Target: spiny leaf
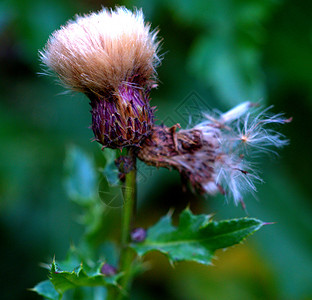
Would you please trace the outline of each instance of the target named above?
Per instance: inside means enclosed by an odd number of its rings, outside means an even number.
[[[79,287],[88,286],[86,287],[96,286],[100,286],[117,285],[117,281],[123,274],[118,274],[111,276],[105,276],[100,273],[100,269],[103,264],[99,264],[92,270],[88,272],[85,271],[82,264],[78,266],[72,271],[64,271],[59,269],[55,261],[53,261],[51,266],[50,275],[50,279],[56,291],[61,295],[67,290]]]
[[[156,224],[148,230],[146,240],[141,243],[133,243],[132,248],[136,250],[140,257],[150,251],[156,250],[165,254],[171,263],[182,261],[193,261],[207,265],[211,263],[214,253],[217,249],[229,247],[242,241],[248,236],[262,227],[264,223],[256,219],[248,218],[235,219],[217,222],[211,221],[209,215],[193,215],[188,208],[181,213],[178,227],[173,227],[171,217],[168,215],[164,217]]]
[[[53,285],[50,280],[46,280],[37,284],[31,291],[33,291],[46,298],[46,299],[53,300],[57,300],[61,299],[61,295],[56,291]]]

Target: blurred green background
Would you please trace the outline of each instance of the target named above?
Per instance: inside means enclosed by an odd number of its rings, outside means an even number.
[[[159,88],[152,92],[152,104],[158,106],[157,119],[170,125],[177,121],[186,126],[191,112],[193,124],[203,111],[212,108],[226,110],[236,103],[248,100],[274,106],[275,113],[281,111],[294,118],[292,123],[282,127],[282,132],[291,140],[291,144],[280,152],[280,157],[267,157],[257,162],[266,184],[259,186],[256,200],[252,197],[246,199],[249,216],[277,223],[261,230],[246,242],[225,252],[219,251],[213,267],[206,267],[190,263],[181,263],[173,270],[162,255],[153,253],[148,255],[152,268],[135,281],[133,299],[282,299],[312,299],[312,190],[311,179],[312,161],[311,157],[312,75],[312,6],[310,0],[179,0],[135,0],[117,2],[130,8],[141,7],[154,28],[158,25],[162,42],[163,63],[158,70],[160,81]],[[114,7],[115,1],[79,0],[1,0],[0,5],[0,242],[0,299],[41,299],[37,295],[26,290],[47,277],[47,272],[38,265],[43,262],[49,262],[54,255],[59,259],[63,259],[70,244],[78,241],[82,228],[77,222],[78,208],[68,200],[63,187],[64,161],[67,147],[74,144],[95,156],[101,166],[98,146],[91,142],[90,118],[88,100],[82,95],[64,92],[64,88],[56,84],[54,79],[38,75],[41,71],[37,51],[43,47],[50,33],[64,23],[76,13],[85,13],[105,6]],[[138,225],[149,226],[172,207],[178,212],[189,203],[194,212],[216,213],[216,219],[244,216],[242,209],[226,202],[222,196],[204,199],[188,192],[182,193],[178,173],[147,168],[140,164]],[[119,218],[110,218],[107,231],[118,232]]]

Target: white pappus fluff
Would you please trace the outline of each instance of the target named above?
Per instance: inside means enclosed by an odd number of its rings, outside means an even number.
[[[280,148],[287,145],[288,141],[282,134],[269,127],[275,124],[284,124],[292,120],[284,118],[283,114],[270,114],[269,110],[273,107],[269,107],[261,111],[256,105],[250,102],[244,102],[225,113],[215,116],[212,114],[204,114],[205,120],[193,128],[202,132],[204,138],[210,146],[214,145],[214,152],[213,174],[211,178],[202,184],[203,189],[209,194],[214,194],[219,191],[233,197],[235,204],[243,203],[243,195],[248,192],[256,192],[255,182],[263,182],[255,170],[251,160],[261,153],[266,152],[276,153],[272,148]]]

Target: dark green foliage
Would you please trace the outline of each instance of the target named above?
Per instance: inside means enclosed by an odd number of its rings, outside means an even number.
[[[32,290],[33,291],[46,298],[46,299],[53,300],[58,300],[62,297],[61,296],[55,289],[51,281],[49,280],[45,280],[36,285]]]
[[[76,289],[83,287],[92,287],[117,286],[117,281],[122,275],[118,274],[111,276],[107,276],[103,275],[100,271],[102,266],[104,262],[93,264],[92,268],[85,263],[81,262],[77,265],[77,257],[69,256],[68,260],[62,263],[66,265],[74,265],[75,267],[69,271],[61,269],[55,261],[52,262],[50,269],[49,280],[41,282],[34,287],[32,291],[36,292],[41,295],[48,299],[56,300],[58,299],[62,299],[64,293],[69,290]],[[76,265],[74,264],[76,260]],[[93,292],[88,292],[91,294]]]
[[[150,251],[156,250],[165,254],[171,263],[182,261],[194,261],[199,263],[208,265],[210,264],[216,250],[232,246],[239,243],[245,238],[262,227],[263,223],[259,220],[247,218],[229,220],[217,222],[211,220],[209,215],[193,215],[188,208],[181,213],[178,227],[173,227],[170,215],[165,216],[156,224],[149,229],[145,241],[141,243],[132,244],[132,246],[137,252],[141,256]]]

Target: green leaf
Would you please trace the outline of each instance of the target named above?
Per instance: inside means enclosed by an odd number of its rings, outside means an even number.
[[[101,258],[96,264],[92,259],[88,249],[80,249],[85,247],[84,246],[77,248],[72,244],[65,260],[58,262],[54,260],[50,266],[49,280],[40,283],[31,290],[48,299],[53,300],[60,300],[63,296],[67,299],[76,299],[77,295],[83,295],[80,299],[93,299],[94,294],[101,295],[105,294],[107,289],[117,285],[117,280],[122,277],[123,272],[112,276],[106,276],[101,273],[101,269],[104,263],[110,262],[111,264],[112,258],[107,259]],[[100,252],[106,254],[108,250],[102,249]],[[111,244],[106,244],[106,246],[110,246],[109,250],[113,249]],[[104,296],[100,298],[105,300]],[[92,288],[97,287],[96,290]]]
[[[209,215],[193,215],[188,208],[181,213],[178,227],[173,227],[170,214],[164,217],[155,225],[148,230],[146,240],[141,243],[133,243],[132,246],[140,256],[144,255],[150,251],[157,250],[165,254],[169,259],[171,263],[182,261],[193,261],[207,265],[211,263],[215,250],[228,247],[241,242],[249,235],[261,228],[264,222],[251,218],[247,218],[235,219],[217,222],[211,221]]]
[[[84,152],[80,149],[76,147],[72,146],[68,149],[65,164],[66,177],[65,181],[66,191],[71,199],[79,204],[84,205],[92,203],[96,197],[97,176],[93,160]]]
[[[116,154],[116,150],[106,148],[102,151],[105,161],[105,166],[103,170],[102,171],[103,174],[106,178],[108,183],[112,186],[117,185],[119,184],[118,171],[118,170],[115,164]]]
[[[105,206],[113,208],[119,208],[123,206],[123,201],[124,201],[122,189],[122,185],[119,179],[119,171],[115,163],[115,161],[118,155],[117,150],[106,148],[101,151],[105,160],[105,164],[104,168],[102,168],[101,172],[103,176],[99,183],[99,196],[103,203],[105,203]]]
[[[119,273],[113,276],[105,276],[100,273],[100,270],[103,264],[103,263],[99,264],[91,270],[87,272],[84,268],[82,263],[71,271],[64,271],[59,268],[55,261],[53,261],[51,266],[50,275],[50,279],[56,291],[61,295],[68,290],[80,287],[89,287],[102,286],[117,285],[117,280],[123,275]]]
[[[31,291],[33,291],[46,298],[46,299],[53,300],[57,300],[61,299],[61,295],[56,291],[53,285],[50,280],[46,280],[37,284]]]

